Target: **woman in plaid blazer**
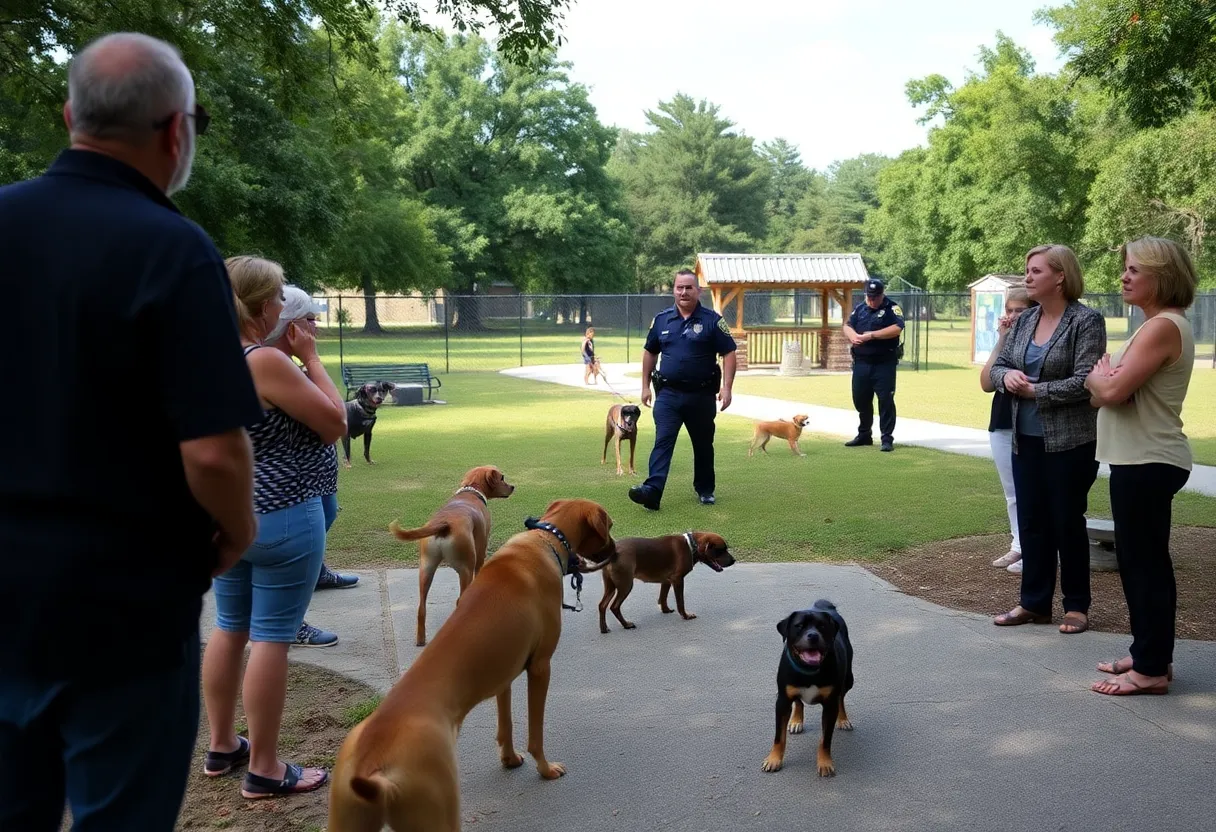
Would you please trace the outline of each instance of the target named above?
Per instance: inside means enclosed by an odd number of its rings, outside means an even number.
[[[1107,347],[1104,317],[1079,302],[1085,287],[1074,251],[1058,244],[1034,247],[1026,256],[1026,287],[1030,300],[1038,304],[1020,315],[989,375],[994,388],[1013,396],[1013,470],[1023,562],[1020,605],[993,620],[999,627],[1051,621],[1058,561],[1065,619],[1059,628],[1062,633],[1079,633],[1087,630],[1090,593],[1089,546],[1085,515],[1088,493],[1097,475],[1096,446],[1096,416],[1084,381]]]

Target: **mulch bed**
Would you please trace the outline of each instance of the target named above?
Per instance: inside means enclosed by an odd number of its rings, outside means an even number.
[[[882,564],[866,564],[866,568],[906,593],[951,608],[990,615],[1008,611],[1017,604],[1020,577],[990,565],[993,560],[1008,551],[1009,535],[989,535],[936,542],[904,551]],[[1186,527],[1173,530],[1171,548],[1178,588],[1177,638],[1216,641],[1216,529]],[[1090,617],[1092,630],[1129,634],[1128,614],[1118,572],[1091,572],[1092,602]],[[1054,614],[1058,625],[1062,617],[1058,587]]]

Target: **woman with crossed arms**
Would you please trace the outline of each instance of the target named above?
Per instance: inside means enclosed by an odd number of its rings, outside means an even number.
[[[1023,568],[1019,606],[993,620],[997,626],[1050,623],[1058,562],[1064,613],[1060,631],[1066,634],[1082,633],[1089,628],[1088,613],[1091,600],[1088,537],[1085,515],[1089,490],[1096,478],[1096,417],[1084,381],[1106,349],[1106,328],[1102,315],[1078,302],[1085,291],[1080,267],[1073,250],[1061,245],[1043,245],[1030,250],[1026,258],[1025,287],[1029,301],[1039,304],[1019,316],[991,371],[990,380],[995,389],[1013,395],[1013,467]]]
[[[1097,665],[1099,671],[1115,675],[1093,684],[1091,690],[1108,695],[1166,694],[1171,681],[1176,609],[1176,583],[1169,551],[1172,499],[1188,480],[1192,466],[1192,452],[1180,416],[1194,365],[1195,344],[1192,329],[1183,312],[1194,301],[1197,279],[1191,260],[1183,248],[1168,239],[1145,237],[1123,245],[1122,295],[1125,303],[1141,308],[1147,320],[1113,356],[1102,356],[1085,382],[1097,409],[1097,458],[1111,466],[1110,495],[1120,576],[1128,606],[1133,640],[1129,656]]]

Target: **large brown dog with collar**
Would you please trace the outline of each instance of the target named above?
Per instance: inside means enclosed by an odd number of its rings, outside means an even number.
[[[514,490],[500,470],[492,466],[482,466],[469,470],[451,499],[430,517],[425,526],[403,531],[395,520],[388,527],[400,540],[420,540],[419,577],[419,600],[416,629],[416,645],[421,646],[426,644],[426,602],[435,574],[441,564],[446,563],[458,573],[461,596],[482,567],[485,560],[491,526],[488,498],[508,498]]]
[[[543,741],[544,713],[550,677],[550,661],[560,638],[564,577],[571,568],[578,569],[578,555],[596,562],[612,555],[611,519],[602,507],[588,500],[559,500],[550,505],[541,520],[561,534],[538,528],[514,535],[488,560],[451,615],[370,717],[355,727],[343,743],[331,781],[328,832],[377,832],[385,825],[398,832],[459,832],[461,825],[457,739],[463,719],[479,702],[497,696],[498,715],[497,740],[499,760],[509,769],[523,763],[512,740],[511,683],[522,671],[528,673],[528,749],[542,778],[554,779],[566,773],[563,765],[546,759]]]
[[[635,474],[634,462],[639,420],[641,415],[641,407],[627,403],[626,405],[614,405],[609,409],[606,420],[606,432],[601,464],[606,464],[608,444],[615,439],[616,474],[620,477],[623,473],[621,454],[621,444],[623,439],[629,441],[629,474]]]
[[[635,580],[661,584],[658,602],[663,613],[672,613],[667,601],[669,590],[674,589],[678,611],[685,620],[695,619],[696,615],[686,611],[684,601],[684,579],[698,562],[705,564],[718,573],[736,562],[722,537],[712,532],[689,531],[683,534],[652,538],[622,538],[616,542],[616,553],[601,567],[587,568],[584,572],[603,570],[604,595],[599,603],[599,620],[601,633],[609,633],[606,615],[609,608],[625,629],[633,629],[637,626],[623,617],[620,607],[631,592]]]

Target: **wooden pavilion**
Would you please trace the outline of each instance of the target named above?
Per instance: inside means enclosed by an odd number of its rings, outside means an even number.
[[[851,292],[862,289],[869,276],[860,254],[722,254],[702,253],[697,256],[695,271],[701,287],[709,289],[714,309],[726,319],[739,346],[737,368],[780,364],[785,342],[800,341],[805,358],[811,365],[830,370],[847,370],[851,365],[849,346],[841,328],[851,309]],[[765,321],[749,323],[744,312],[748,290],[756,295],[762,292],[767,308],[776,294],[793,295],[792,315],[764,315]],[[818,314],[804,318],[801,307],[810,299],[818,300]],[[838,309],[832,314],[833,301]]]

